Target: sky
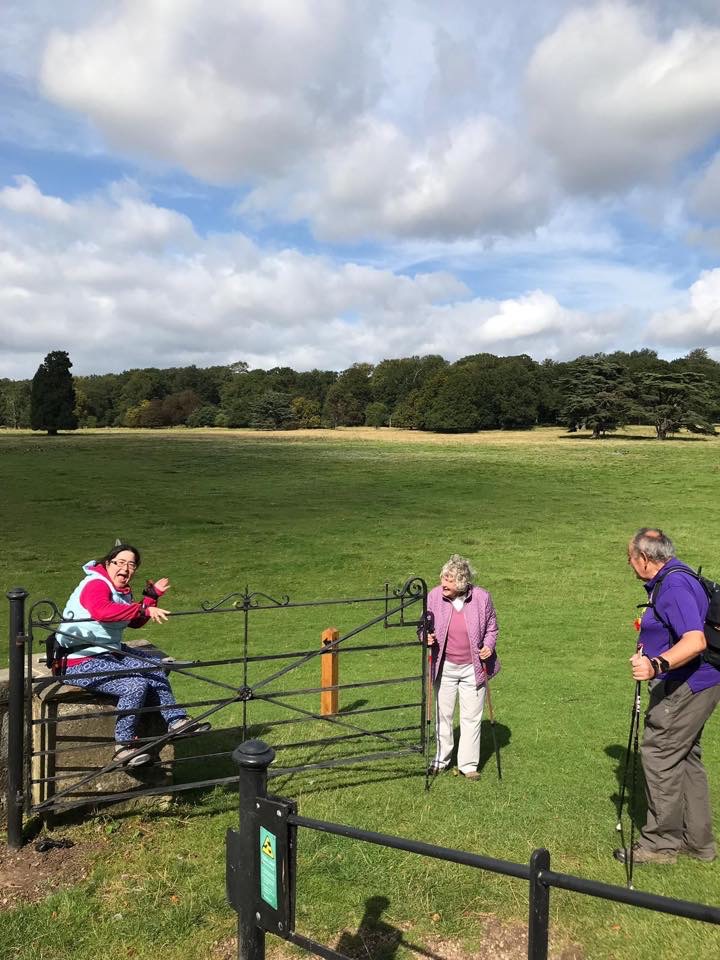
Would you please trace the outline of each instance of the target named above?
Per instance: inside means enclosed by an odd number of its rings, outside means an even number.
[[[451,360],[477,352],[560,360],[591,353],[650,348],[669,359],[701,346],[720,360],[720,4],[715,0],[442,0],[54,0],[2,0],[0,7],[0,377],[29,378],[49,350],[68,350],[76,374],[246,361],[251,367],[342,370],[358,362],[434,353]]]

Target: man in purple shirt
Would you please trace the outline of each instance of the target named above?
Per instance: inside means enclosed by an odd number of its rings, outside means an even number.
[[[644,585],[650,601],[641,619],[637,653],[630,660],[635,681],[649,681],[650,694],[641,752],[646,785],[647,821],[633,850],[633,863],[676,863],[678,852],[707,862],[716,859],[707,777],[701,759],[700,737],[704,726],[720,700],[720,671],[701,658],[706,645],[704,624],[709,598],[689,567],[676,558],[672,541],[660,528],[641,528],[628,544],[628,562]],[[622,863],[629,859],[629,850],[621,848],[613,853]]]

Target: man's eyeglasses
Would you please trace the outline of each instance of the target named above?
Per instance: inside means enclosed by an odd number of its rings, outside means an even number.
[[[108,562],[119,567],[126,567],[131,570],[137,569],[137,563],[132,561],[119,560],[114,559]]]

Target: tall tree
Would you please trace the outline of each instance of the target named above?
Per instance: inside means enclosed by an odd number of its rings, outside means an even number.
[[[337,380],[327,391],[323,411],[323,418],[331,427],[364,425],[366,407],[372,399],[371,388],[369,379],[373,369],[372,365],[364,363],[357,363],[341,373]]]
[[[707,380],[702,374],[673,370],[665,373],[648,372],[640,375],[637,380],[647,417],[654,425],[658,439],[662,440],[684,428],[693,433],[715,434],[714,425],[709,421],[714,404],[714,398]]]
[[[49,435],[56,435],[59,429],[72,430],[77,429],[77,418],[74,411],[76,401],[72,375],[70,369],[72,364],[66,351],[53,351],[48,354],[40,365],[32,381],[31,398],[31,426],[33,430],[46,430]]]
[[[273,390],[267,390],[262,394],[255,398],[252,404],[250,425],[256,429],[269,430],[291,429],[296,426],[294,411],[291,402],[290,394]]]
[[[0,424],[16,429],[30,427],[30,408],[31,386],[30,381],[22,381],[14,382],[10,380],[1,380],[0,385]]]
[[[321,407],[319,401],[302,396],[294,397],[291,403],[291,408],[298,428],[309,429],[318,429],[321,425]]]
[[[420,395],[421,427],[434,432],[474,432],[479,428],[480,416],[475,400],[475,381],[471,366],[466,364],[453,366],[439,371],[427,381]]]
[[[389,419],[389,413],[385,404],[379,401],[375,401],[367,405],[365,416],[365,422],[366,426],[371,426],[377,428],[387,426]]]
[[[565,403],[562,416],[568,430],[573,431],[581,427],[592,430],[592,438],[599,439],[607,433],[630,422],[639,412],[632,398],[632,385],[625,367],[614,359],[599,354],[589,357],[582,357],[567,365],[567,373],[560,381],[565,393]]]

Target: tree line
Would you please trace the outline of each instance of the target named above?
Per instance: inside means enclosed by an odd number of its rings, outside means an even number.
[[[133,369],[122,373],[72,377],[70,357],[62,350],[47,354],[32,381],[0,380],[0,426],[55,431],[80,427],[247,427],[259,429],[288,429],[351,426],[396,427],[449,433],[499,429],[527,429],[539,425],[561,425],[570,431],[588,430],[597,438],[632,423],[652,423],[660,440],[683,429],[701,433],[714,433],[713,424],[720,421],[720,365],[701,348],[671,362],[660,358],[654,350],[582,356],[568,362],[536,361],[526,355],[500,357],[487,353],[471,355],[452,363],[437,355],[384,360],[377,364],[358,363],[341,372],[317,370],[298,372],[291,368],[251,369],[242,361],[223,366]]]

